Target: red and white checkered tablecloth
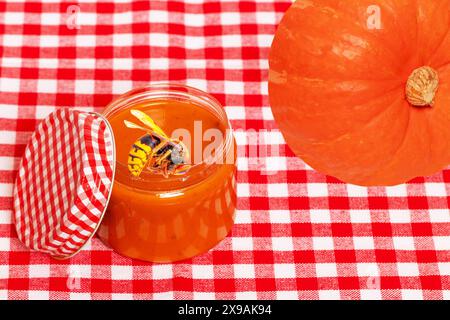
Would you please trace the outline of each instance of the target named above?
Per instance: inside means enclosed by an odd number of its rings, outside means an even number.
[[[289,151],[276,127],[268,104],[267,85],[269,47],[278,22],[290,4],[290,0],[235,0],[143,1],[73,2],[11,0],[0,3],[0,299],[107,299],[112,298],[173,299],[236,299],[361,299],[450,299],[450,170],[425,179],[421,178],[401,186],[385,188],[363,188],[345,184],[309,169]],[[121,257],[95,238],[81,253],[67,261],[57,261],[43,254],[30,252],[18,240],[12,224],[12,190],[19,162],[28,139],[38,122],[56,108],[75,107],[82,110],[99,111],[117,94],[153,81],[168,81],[185,83],[210,92],[223,103],[235,129],[239,146],[238,207],[235,225],[230,236],[207,254],[175,264],[150,264]]]

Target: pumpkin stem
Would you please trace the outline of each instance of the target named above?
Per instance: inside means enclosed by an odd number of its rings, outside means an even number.
[[[414,106],[418,107],[433,106],[436,92],[438,88],[439,84],[439,80],[438,73],[432,68],[428,66],[422,66],[422,67],[415,69],[409,77],[406,86],[406,96],[409,103]]]

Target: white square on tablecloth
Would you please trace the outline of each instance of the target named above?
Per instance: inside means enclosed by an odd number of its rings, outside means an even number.
[[[2,237],[0,237],[0,251],[9,251],[10,249],[10,238]]]
[[[414,239],[413,237],[394,237],[393,236],[392,241],[393,239],[394,249],[399,250],[415,250],[415,246]]]
[[[163,279],[169,279],[173,277],[173,270],[171,265],[167,264],[156,264],[152,266],[152,279],[158,280]]]
[[[174,296],[173,292],[163,292],[159,293],[154,293],[153,295],[153,299],[156,300],[173,300]]]
[[[114,80],[112,83],[112,90],[114,94],[122,94],[132,89],[133,85],[132,81],[126,80]]]
[[[272,249],[275,251],[293,251],[294,249],[293,241],[292,237],[272,237]]]
[[[371,215],[369,210],[350,210],[350,217],[351,223],[371,223]]]
[[[238,106],[235,106],[231,107],[225,107],[226,112],[229,119],[230,120],[238,120],[245,119],[246,111],[245,107]]]
[[[266,157],[265,160],[265,168],[266,172],[262,172],[263,174],[272,175],[278,173],[279,171],[283,171],[287,170],[287,164],[286,157],[278,157],[272,156],[270,157]]]
[[[51,79],[39,79],[38,82],[37,89],[39,93],[53,93],[53,94],[57,93],[57,80]]]
[[[225,26],[226,25],[239,25],[240,23],[240,14],[237,12],[224,12],[220,14],[221,25]]]
[[[205,15],[203,14],[197,14],[185,13],[184,16],[184,22],[186,26],[201,27],[205,25]]]
[[[233,131],[236,142],[236,144],[239,146],[244,146],[250,143],[250,137],[248,137],[247,133],[241,130],[235,130],[234,133]],[[245,160],[249,161],[248,160],[248,158],[245,158]],[[244,157],[243,156],[240,158],[244,159]]]
[[[331,223],[331,219],[330,210],[325,210],[321,209],[315,210],[317,209],[311,209],[310,212],[310,219],[311,223],[323,223],[327,224]]]
[[[248,158],[240,157],[238,157],[237,160],[237,166],[238,170],[248,171],[247,170],[249,169]]]
[[[341,299],[339,290],[319,290],[319,299],[322,300],[337,300]]]
[[[284,183],[268,183],[267,186],[268,196],[271,197],[288,197],[289,195],[288,185]]]
[[[98,16],[96,13],[87,12],[80,10],[80,11],[77,16],[77,23],[80,27],[80,29],[84,27],[82,26],[96,25]]]
[[[277,291],[276,294],[276,299],[279,300],[297,300],[299,299],[297,291]]]
[[[351,197],[367,197],[368,195],[368,189],[369,188],[360,186],[349,184],[346,185],[348,196]]]
[[[40,15],[41,17],[41,21],[42,25],[54,25],[54,26],[58,25],[62,22],[63,23],[65,23],[65,19],[61,19],[62,17],[60,13],[44,12],[43,11]]]
[[[288,210],[269,210],[269,215],[271,224],[272,223],[289,223],[291,222],[291,218],[290,211]]]
[[[241,197],[246,198],[250,197],[250,185],[247,183],[238,183],[237,186],[237,193],[238,197]]]
[[[22,59],[21,58],[11,57],[2,57],[0,60],[3,67],[14,68],[20,68],[22,63]]]
[[[264,11],[264,12],[259,11],[257,12],[256,13],[256,20],[257,24],[261,25],[262,24],[266,24],[273,25],[277,23],[277,21],[276,14],[273,12],[268,12]]]
[[[370,289],[362,289],[360,293],[361,293],[361,300],[381,300],[382,298],[381,292],[380,290]]]
[[[126,11],[128,12],[123,12],[115,13],[112,15],[113,19],[113,24],[116,25],[127,25],[132,23],[133,22],[133,18],[132,11]]]
[[[272,109],[268,107],[264,107],[263,106],[262,111],[263,120],[274,120],[274,115],[273,117]]]
[[[240,70],[244,69],[244,64],[242,60],[240,59],[225,59],[221,60],[221,62],[223,65],[224,70]]]
[[[440,275],[445,276],[450,276],[450,262],[440,262],[442,263],[438,263],[438,267]]]
[[[450,236],[433,236],[434,246],[436,250],[445,251],[450,251]]]
[[[169,35],[162,33],[150,33],[149,36],[149,44],[150,46],[159,47],[168,47],[169,45]]]
[[[256,292],[250,291],[244,291],[242,292],[236,292],[236,299],[239,300],[256,300],[258,299],[257,294]]]
[[[266,48],[270,48],[271,45],[273,40],[273,36],[272,35],[268,35],[262,34],[257,36],[257,42],[259,47]]]
[[[334,246],[333,238],[331,237],[314,237],[312,238],[313,242],[313,249],[316,250],[333,250]]]
[[[443,290],[443,300],[445,301],[450,300],[450,290]]]
[[[29,300],[48,300],[49,298],[49,291],[35,290],[32,290],[28,291],[28,296]]]
[[[316,271],[317,277],[321,278],[326,277],[337,277],[337,267],[335,263],[316,263]]]
[[[58,68],[58,59],[48,58],[39,58],[38,60],[38,64],[39,68],[48,69],[54,69]],[[78,61],[79,59],[75,60]]]
[[[427,196],[438,197],[445,197],[447,196],[446,185],[445,183],[426,183],[424,184],[425,190],[425,192]]]
[[[188,59],[184,60],[186,67],[186,69],[205,69],[207,64],[205,60],[199,59]],[[205,80],[206,82],[206,79]]]
[[[75,36],[77,46],[84,47],[95,47],[97,44],[97,36],[93,35],[79,35]],[[98,45],[101,45],[101,42],[99,41]]]
[[[369,236],[367,237],[353,237],[354,249],[357,250],[373,250],[375,247],[374,241],[373,237]]]
[[[169,68],[169,59],[165,58],[151,58],[149,59],[150,69],[153,70],[165,70]]]
[[[9,277],[9,266],[7,265],[0,265],[0,279],[8,279]]]
[[[56,110],[57,109],[53,106],[37,106],[36,109],[36,118],[39,119],[45,119],[48,115]]]
[[[12,211],[8,210],[0,210],[0,224],[11,224],[12,222]]]
[[[133,68],[133,59],[129,58],[114,58],[113,61],[113,69],[116,70],[132,70]]]
[[[40,46],[43,47],[52,47],[54,48],[59,46],[59,37],[55,35],[41,35],[39,38]]]
[[[16,138],[16,132],[14,131],[5,131],[1,133],[2,137],[2,143],[6,145],[13,144],[15,144]],[[13,192],[14,184],[12,183],[4,183],[0,182],[0,194],[4,196],[12,196]],[[0,247],[2,246],[1,241],[2,238],[0,238]],[[8,239],[9,241],[9,238],[4,238],[4,239]]]
[[[70,300],[91,300],[91,295],[88,293],[82,293],[74,292],[70,292],[69,297]]]
[[[310,197],[327,197],[329,193],[328,190],[328,185],[325,183],[309,183],[305,186],[307,186],[307,190],[309,198]]]
[[[245,94],[244,90],[244,86],[242,86],[242,83],[238,81],[229,81],[225,80],[224,82],[223,80],[225,92],[227,94],[243,95]]]
[[[296,268],[295,264],[285,263],[277,263],[275,264],[274,265],[274,270],[275,278],[280,279],[293,279],[297,277],[296,272]]]
[[[11,92],[16,93],[20,91],[20,79],[16,78],[0,78],[0,92],[4,93],[7,92]]]
[[[411,211],[407,210],[394,210],[390,209],[389,212],[390,222],[393,223],[410,223],[411,221]]]
[[[269,60],[267,59],[259,59],[259,65],[260,69],[264,70],[268,70],[269,68]],[[268,82],[264,81],[261,84],[261,93],[265,95],[268,95]]]
[[[3,34],[3,46],[6,47],[21,47],[22,45],[23,40],[23,36],[21,35]]]
[[[73,278],[90,278],[91,276],[92,266],[87,264],[81,264],[77,265],[73,264],[68,266],[67,275]],[[85,247],[82,249],[85,250]]]
[[[186,83],[189,86],[205,91],[207,91],[207,89],[208,81],[203,79],[188,79]]]
[[[255,277],[255,269],[253,264],[235,264],[233,265],[234,271],[234,277],[238,279],[254,279]]]
[[[404,263],[401,262],[397,263],[397,268],[399,276],[412,277],[414,277],[419,276],[420,272],[419,271],[418,264],[416,263]]]
[[[75,80],[75,93],[78,94],[93,94],[95,90],[95,81],[93,80]]]
[[[127,47],[131,46],[133,43],[133,35],[130,33],[116,33],[114,34],[113,35],[113,44],[114,46]]]
[[[193,292],[193,299],[196,300],[215,300],[215,293],[211,292]]]
[[[267,145],[268,145],[267,149],[271,151],[272,145],[274,145],[278,147],[273,147],[274,151],[278,151],[279,146],[284,144],[285,142],[283,137],[280,131],[276,130],[270,130],[266,131],[262,131],[260,139],[263,138],[263,142]]]
[[[236,210],[235,221],[236,224],[251,224],[252,222],[252,211],[248,210]]]
[[[214,266],[212,265],[199,265],[193,264],[192,267],[192,277],[195,279],[213,279],[214,277]]]
[[[95,69],[96,61],[95,59],[83,58],[81,59],[76,59],[75,61],[75,65],[77,69]],[[117,59],[113,59],[113,63],[115,60]]]
[[[169,22],[169,14],[167,11],[155,10],[150,10],[149,13],[149,22],[150,24],[155,23],[165,23]]]
[[[32,278],[47,278],[51,276],[50,273],[50,265],[46,265],[42,264],[38,265],[30,264],[28,270],[29,268],[29,277]]]
[[[380,276],[380,272],[379,267],[376,263],[358,263],[356,264],[357,270],[357,275],[360,277],[371,277],[375,278]]]
[[[131,266],[122,266],[115,265],[111,266],[111,278],[114,280],[125,280],[132,279],[133,277],[133,267]]]
[[[231,240],[232,246],[232,250],[237,251],[249,251],[253,250],[253,238],[249,237],[232,237]]]
[[[112,293],[111,295],[111,299],[114,300],[132,300],[134,299],[133,294],[123,293]]]
[[[11,25],[9,24],[16,25],[22,25],[24,22],[24,16],[25,16],[23,12],[8,12],[5,14],[3,14],[3,23],[6,25]]]
[[[15,168],[16,158],[8,156],[0,156],[0,170],[12,170]]]
[[[229,35],[223,35],[220,37],[222,41],[222,46],[225,48],[241,48],[242,46],[242,36],[240,35],[233,34]]]
[[[407,189],[405,184],[401,184],[401,185],[394,186],[390,186],[385,188],[386,191],[386,195],[389,197],[406,197],[408,194]]]
[[[449,209],[429,209],[428,212],[430,220],[431,223],[435,223],[444,222],[450,223],[450,213]]]
[[[401,292],[401,299],[404,300],[421,300],[423,299],[423,295],[422,290],[406,289],[402,289]]]

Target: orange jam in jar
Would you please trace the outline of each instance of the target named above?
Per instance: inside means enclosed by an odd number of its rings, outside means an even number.
[[[225,112],[217,100],[200,90],[180,85],[152,85],[130,91],[113,101],[104,112],[114,132],[116,147],[116,171],[113,189],[107,211],[98,231],[100,239],[122,255],[138,259],[155,262],[171,262],[186,259],[208,251],[227,236],[233,224],[236,201],[236,148],[230,125]],[[171,139],[182,142],[189,155],[184,157],[188,169],[175,174],[164,174],[163,170],[151,170],[144,166],[138,176],[131,174],[136,166],[130,164],[130,153],[139,143],[151,130],[133,114],[136,110],[148,115],[162,131],[154,135],[160,137],[164,133]],[[161,141],[157,140],[154,144],[146,143],[155,150]],[[134,123],[135,127],[125,125],[126,121]],[[144,163],[147,159],[140,159],[136,161]],[[157,153],[163,156],[165,149]],[[136,156],[143,156],[142,152]]]

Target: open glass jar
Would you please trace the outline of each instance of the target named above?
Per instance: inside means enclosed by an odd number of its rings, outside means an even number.
[[[112,193],[106,213],[97,233],[101,240],[122,255],[138,259],[155,262],[171,262],[189,258],[207,251],[227,236],[232,226],[236,204],[236,148],[230,124],[222,107],[216,99],[202,91],[182,85],[162,84],[148,86],[133,90],[119,97],[107,106],[103,113],[110,124],[114,133],[116,148],[116,171]],[[161,175],[144,169],[138,177],[132,175],[129,168],[129,155],[134,143],[148,133],[144,131],[146,127],[132,115],[131,110],[138,110],[150,116],[158,126],[171,138],[179,139],[190,150],[189,169],[179,175]],[[134,122],[139,125],[132,129],[125,125],[124,121]]]

